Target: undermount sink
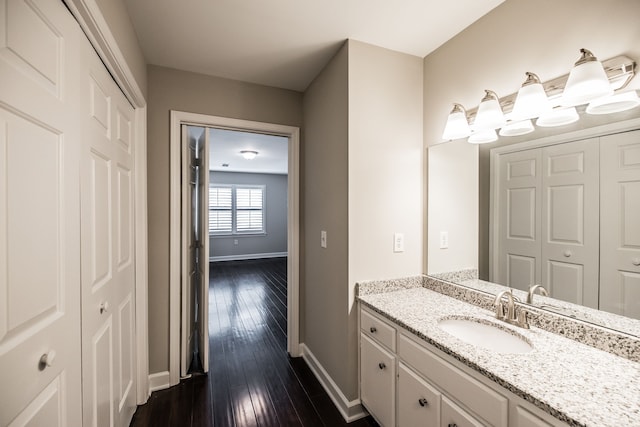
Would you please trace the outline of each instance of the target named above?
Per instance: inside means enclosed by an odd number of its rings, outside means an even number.
[[[472,318],[443,318],[438,323],[438,327],[453,336],[469,344],[499,353],[527,353],[533,350],[533,347],[524,336],[493,323],[485,320]]]

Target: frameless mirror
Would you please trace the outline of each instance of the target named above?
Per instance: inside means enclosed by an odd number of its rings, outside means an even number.
[[[428,274],[495,294],[509,285],[523,302],[530,302],[539,308],[640,336],[640,219],[640,108],[606,117],[581,114],[581,122],[562,128],[538,130],[522,137],[502,138],[496,143],[472,146],[465,141],[456,141],[429,147]],[[532,296],[528,293],[534,285],[541,285]]]

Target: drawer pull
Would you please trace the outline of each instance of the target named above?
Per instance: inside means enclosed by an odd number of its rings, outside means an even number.
[[[50,350],[50,351],[44,354],[43,354],[39,360],[39,370],[43,370],[47,368],[52,366],[56,357],[56,353],[55,350]]]
[[[101,303],[99,307],[100,314],[102,314],[108,311],[109,309],[109,305],[108,301],[105,301]]]
[[[373,326],[371,328],[370,326],[370,331],[371,333],[375,333],[377,332],[377,328]]]
[[[632,260],[632,264],[635,266],[640,266],[640,258],[635,258]]]
[[[386,366],[383,362],[381,362],[378,364],[379,368],[379,369],[383,370],[387,367]]]
[[[449,427],[457,427],[457,424],[453,423],[449,423],[448,426]]]
[[[418,402],[420,405],[420,406],[424,407],[428,405],[428,403],[427,399],[424,398],[420,398]]]

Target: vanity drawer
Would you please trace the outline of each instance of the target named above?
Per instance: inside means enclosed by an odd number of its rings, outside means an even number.
[[[482,423],[477,420],[454,403],[445,397],[442,397],[442,414],[440,426],[443,427],[484,427]]]
[[[425,426],[438,426],[440,418],[440,402],[441,396],[440,392],[430,385],[408,368],[401,361],[398,366],[398,374],[397,403],[398,407],[397,414],[397,427]]]
[[[398,354],[401,359],[450,396],[455,396],[457,400],[494,427],[506,427],[508,423],[508,399],[483,384],[431,352],[404,335],[400,335],[398,346]]]
[[[394,352],[396,349],[396,329],[380,319],[372,313],[362,309],[360,323],[362,331],[367,335]]]

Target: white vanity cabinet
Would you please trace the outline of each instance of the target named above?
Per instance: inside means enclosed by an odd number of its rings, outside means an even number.
[[[500,427],[558,427],[566,425],[518,396],[499,386],[492,381],[427,343],[401,327],[392,323],[366,307],[360,306],[360,379],[362,404],[383,427],[481,427],[485,426]]]

